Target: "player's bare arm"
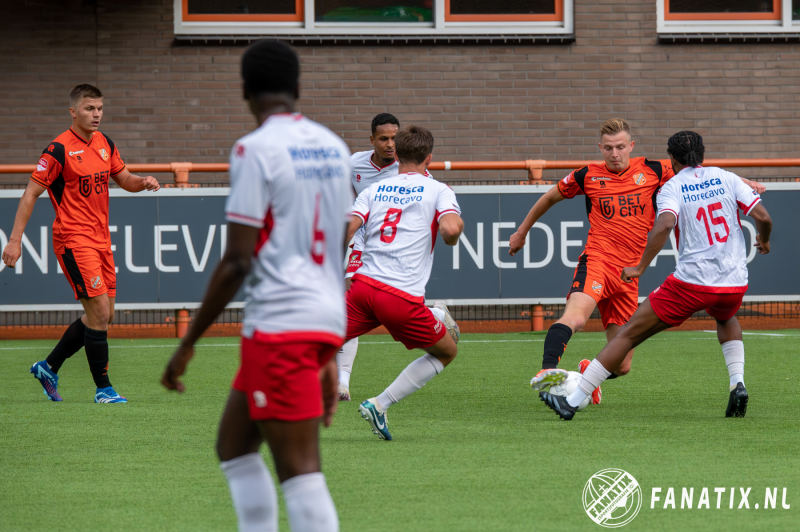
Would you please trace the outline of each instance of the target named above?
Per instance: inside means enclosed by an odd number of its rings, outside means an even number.
[[[361,228],[363,224],[363,220],[358,216],[352,216],[350,221],[346,228],[345,243],[345,252],[347,252],[348,244],[352,239],[356,232]]]
[[[145,190],[154,192],[160,190],[160,185],[156,179],[152,176],[147,176],[141,177],[130,173],[126,167],[122,171],[115,175],[111,176],[118,185],[121,188],[129,192],[140,192]]]
[[[194,354],[193,346],[200,337],[233,298],[241,286],[251,269],[251,259],[257,240],[260,229],[254,227],[228,222],[228,243],[225,255],[216,268],[209,283],[203,302],[188,331],[182,340],[180,345],[168,363],[161,380],[162,385],[171,390],[184,391],[185,387],[179,379],[185,372],[187,364]]]
[[[512,234],[509,240],[509,253],[512,257],[524,246],[527,235],[535,223],[555,204],[565,199],[558,189],[558,185],[554,186],[542,196],[537,201],[531,209],[525,219],[520,225],[516,232]]]
[[[670,212],[663,212],[658,218],[653,228],[648,235],[647,244],[638,266],[623,268],[621,275],[621,279],[628,284],[632,279],[641,277],[649,265],[665,245],[669,238],[670,233],[676,225],[677,220],[674,214]]]
[[[757,233],[755,246],[760,254],[768,254],[770,251],[770,238],[772,226],[772,221],[770,216],[763,204],[760,203],[755,206],[749,214],[749,216],[753,218],[756,224]]]
[[[439,231],[445,243],[450,246],[456,246],[464,227],[463,219],[457,214],[453,213],[449,213],[439,217]]]
[[[36,201],[46,189],[38,184],[31,180],[28,184],[21,198],[15,218],[14,225],[6,247],[3,251],[2,259],[6,266],[13,268],[21,255],[21,243],[22,235],[32,213],[35,205]]]

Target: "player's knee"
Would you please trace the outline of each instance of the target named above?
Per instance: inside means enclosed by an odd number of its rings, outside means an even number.
[[[580,316],[570,315],[566,315],[556,322],[565,325],[571,328],[574,333],[578,331],[584,327],[587,321],[586,319]]]
[[[110,324],[113,322],[114,318],[114,314],[113,312],[109,312],[108,319],[107,318],[107,323]]]

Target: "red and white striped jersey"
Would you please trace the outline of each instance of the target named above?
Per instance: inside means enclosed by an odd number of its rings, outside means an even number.
[[[698,286],[698,291],[727,292],[745,292],[748,284],[747,249],[739,218],[739,208],[747,215],[761,200],[760,196],[743,182],[739,176],[716,167],[689,167],[684,169],[663,185],[657,196],[658,213],[671,212],[677,217],[676,236],[678,243],[678,260],[674,276],[681,281]]]
[[[412,301],[424,301],[425,287],[430,276],[433,258],[433,250],[441,216],[450,213],[460,214],[460,209],[454,193],[448,186],[418,173],[404,173],[372,185],[359,194],[353,208],[353,213],[364,221],[365,242],[362,254],[363,264],[353,278]]]
[[[281,335],[312,341],[345,337],[344,289],[341,268],[343,257],[342,242],[352,199],[350,183],[349,149],[339,137],[326,128],[298,114],[272,115],[258,130],[239,140],[233,148],[230,161],[231,191],[226,204],[227,221],[261,228],[252,263],[252,269],[244,287],[246,299],[242,334],[249,339],[255,334]]]

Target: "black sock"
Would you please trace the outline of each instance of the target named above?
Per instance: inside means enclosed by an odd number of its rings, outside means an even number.
[[[562,355],[565,351],[569,340],[572,335],[572,330],[569,326],[555,322],[549,329],[546,336],[544,344],[544,352],[543,356],[542,369],[556,368],[560,360]]]
[[[107,331],[100,331],[91,329],[87,327],[85,331],[85,349],[89,365],[95,384],[97,388],[104,388],[112,386],[107,374],[109,357],[108,354]]]
[[[621,375],[618,375],[612,372],[610,376],[608,376],[606,380],[609,380],[614,379],[619,377]]]
[[[54,373],[57,373],[64,362],[83,347],[86,327],[79,318],[69,326],[56,346],[47,358],[46,361]]]

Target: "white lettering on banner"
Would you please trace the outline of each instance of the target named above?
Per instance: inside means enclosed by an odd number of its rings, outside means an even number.
[[[483,234],[484,225],[481,221],[477,223],[476,243],[477,251],[472,246],[463,232],[460,234],[459,241],[453,248],[453,269],[456,270],[460,269],[460,247],[459,243],[463,243],[465,248],[479,269],[484,269],[484,232]]]
[[[493,257],[493,261],[496,267],[503,269],[512,269],[517,267],[516,262],[506,262],[500,261],[499,254],[500,247],[506,248],[510,246],[508,241],[500,241],[500,229],[511,228],[515,228],[516,224],[515,222],[493,222],[493,247],[492,251]]]
[[[530,231],[526,237],[523,262],[524,262],[524,268],[541,268],[549,264],[554,254],[554,236],[552,231],[548,225],[539,222],[536,222],[531,229],[541,229],[545,233],[547,240],[547,252],[545,258],[541,261],[535,262],[531,262],[530,257],[530,252],[531,248],[530,241]]]
[[[33,260],[37,265],[43,274],[48,274],[47,239],[47,226],[40,226],[40,253],[38,254],[27,236],[23,232],[22,239],[22,248],[27,250]],[[21,254],[19,259],[15,265],[15,274],[23,274],[23,256]]]
[[[583,240],[568,240],[568,228],[582,228],[584,225],[583,221],[561,221],[561,259],[563,264],[568,267],[573,268],[577,267],[578,262],[569,261],[567,251],[569,247],[583,247]]]
[[[681,505],[681,509],[683,509],[685,504],[687,505],[688,509],[692,509],[693,503],[694,490],[693,486],[688,493],[686,487],[682,488]]]
[[[749,498],[752,488],[738,487],[740,497],[738,507],[735,506],[736,487],[730,487],[729,509],[750,509]],[[777,505],[778,488],[766,487],[763,509],[776,509]],[[681,500],[680,509],[693,509],[694,487],[689,488],[683,487],[681,491]],[[703,487],[700,496],[696,509],[711,509],[710,498],[710,491],[709,487]],[[668,487],[662,509],[676,509],[675,492],[676,488]],[[662,487],[652,487],[650,509],[655,509],[656,502],[660,501],[658,494],[662,492]],[[713,489],[716,494],[716,509],[721,509],[722,496],[728,489],[723,487],[718,487]],[[782,509],[791,509],[790,505],[786,504],[787,488],[783,487]],[[755,503],[754,508],[760,509],[759,503]]]
[[[757,253],[757,248],[755,247],[757,230],[752,223],[746,220],[740,220],[741,225],[743,229],[747,229],[749,233],[749,239],[748,254],[745,261],[749,264],[755,257]]]
[[[720,510],[721,504],[721,494],[725,492],[725,488],[720,488],[718,487],[714,489],[714,490],[717,495],[717,503],[716,508]]]
[[[678,258],[678,247],[675,236],[674,230],[670,232],[669,238],[672,248],[673,249],[662,249],[656,256],[651,263],[650,266],[655,267],[659,256],[673,256],[677,265]]]
[[[118,229],[117,226],[109,225],[109,232],[112,233],[116,233]],[[116,253],[116,245],[112,244],[111,249],[112,253]],[[115,261],[115,273],[119,273],[119,267],[117,266]]]
[[[177,273],[180,271],[179,266],[168,266],[163,264],[162,255],[163,251],[177,251],[177,244],[162,244],[162,232],[177,232],[179,229],[177,225],[154,225],[155,262],[156,268],[160,271],[170,273]]]
[[[2,254],[3,250],[4,250],[8,243],[7,237],[3,230],[1,228],[0,231],[0,254]],[[0,260],[0,272],[1,272],[6,268],[5,263]]]
[[[697,508],[700,509],[704,504],[706,509],[710,509],[710,505],[709,492],[707,487],[704,487],[701,492],[701,493]]]
[[[132,226],[128,225],[125,228],[125,263],[128,270],[134,273],[149,273],[149,266],[136,266],[133,264],[132,239]]]
[[[771,492],[769,487],[767,486],[765,496],[764,509],[768,509],[771,505],[772,509],[776,509],[777,499],[777,488],[773,488],[773,491]],[[784,493],[785,495],[785,488]]]
[[[651,509],[655,509],[655,502],[657,502],[661,499],[656,494],[661,492],[663,490],[659,487],[654,487],[652,488],[651,497]]]
[[[750,508],[748,499],[751,489],[749,486],[746,491],[742,488],[738,488],[740,489],[741,499],[738,509],[742,509],[743,506],[747,508],[748,509]]]
[[[226,250],[227,238],[227,226],[228,225],[224,224],[220,226],[220,238],[221,246],[220,257],[223,258]]]
[[[198,262],[197,258],[191,238],[189,227],[188,225],[182,225],[181,227],[190,260],[193,268],[195,272],[202,272],[207,264],[216,230],[216,225],[210,225],[209,228],[206,241],[201,260]]]

